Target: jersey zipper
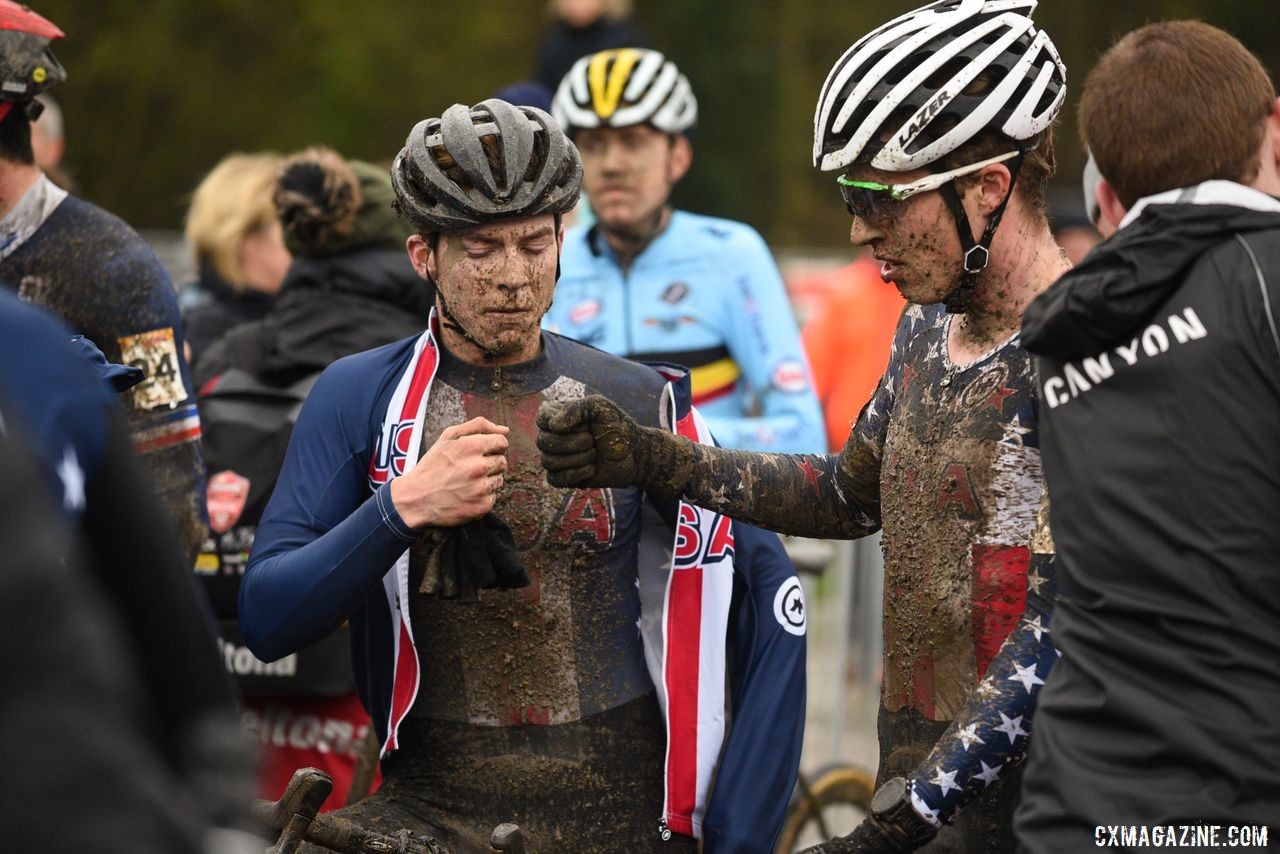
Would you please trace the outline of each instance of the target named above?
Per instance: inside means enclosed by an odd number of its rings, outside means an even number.
[[[629,287],[629,271],[622,271],[622,277],[624,316],[624,338],[625,350],[621,355],[625,358],[630,358],[635,352],[632,335],[632,317],[631,294]]]

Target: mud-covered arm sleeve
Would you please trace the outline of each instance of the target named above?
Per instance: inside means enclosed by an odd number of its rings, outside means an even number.
[[[388,481],[371,494],[368,479],[373,442],[372,403],[365,390],[369,380],[340,361],[326,371],[311,392],[295,426],[277,485],[259,525],[239,596],[240,626],[247,644],[257,657],[270,662],[316,641],[342,623],[381,583],[382,578],[417,535],[394,510]]]
[[[735,523],[735,596],[729,625],[733,650],[731,683],[733,718],[703,826],[704,851],[708,854],[770,850],[784,819],[799,764],[804,730],[806,687],[805,672],[807,615],[802,588],[777,536],[745,524]]]
[[[204,472],[199,441],[200,430],[191,375],[184,355],[182,325],[175,289],[167,273],[150,249],[140,242],[105,258],[98,272],[99,282],[94,293],[111,294],[96,311],[94,330],[84,330],[111,360],[143,370],[144,380],[120,396],[134,447],[141,457],[151,483],[174,522],[183,552],[190,566],[204,537]]]
[[[683,494],[694,504],[723,512],[730,517],[774,531],[817,538],[855,538],[874,532],[880,528],[880,472],[885,440],[894,403],[896,370],[893,362],[850,433],[840,455],[788,455],[739,451],[694,444],[694,461]]]
[[[1050,630],[1057,590],[1054,549],[1048,521],[1048,494],[1042,499],[1032,544],[1025,609],[1022,619],[1000,649],[964,711],[952,723],[922,765],[910,776],[915,810],[934,822],[949,823],[960,809],[998,782],[1006,770],[1024,760],[1039,692],[1058,658]]]
[[[729,447],[787,453],[815,452],[826,448],[824,421],[800,336],[781,276],[765,242],[754,231],[737,236],[733,245],[732,280],[725,283],[726,314],[729,319],[727,349],[762,406],[759,416],[707,416],[706,422],[721,443]]]

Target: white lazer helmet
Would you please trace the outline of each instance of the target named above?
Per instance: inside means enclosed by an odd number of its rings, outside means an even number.
[[[687,79],[674,64],[658,51],[636,48],[622,48],[602,51],[579,59],[559,84],[552,105],[552,116],[567,132],[600,127],[623,127],[646,123],[667,134],[686,133],[697,121],[697,103]]]
[[[815,111],[813,164],[823,171],[844,170],[859,162],[884,171],[909,171],[937,161],[985,130],[995,130],[1015,141],[1027,141],[1050,126],[1065,98],[1065,67],[1047,34],[1035,27],[1030,17],[1038,0],[939,0],[884,24],[858,41],[839,58],[826,79]],[[976,92],[971,85],[983,73],[987,84]]]

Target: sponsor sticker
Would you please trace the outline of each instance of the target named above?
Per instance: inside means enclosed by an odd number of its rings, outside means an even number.
[[[582,301],[575,305],[569,312],[569,319],[572,324],[577,325],[581,325],[594,319],[600,315],[602,308],[602,301],[598,298],[592,298]]]
[[[795,393],[804,391],[808,386],[807,372],[804,365],[800,360],[790,359],[779,362],[773,369],[771,378],[773,386],[780,391],[787,393]]]
[[[143,370],[145,379],[131,389],[132,400],[136,409],[145,410],[175,406],[189,398],[181,374],[174,333],[171,326],[118,338],[124,363]]]
[[[775,595],[774,604],[775,618],[785,631],[796,636],[805,636],[807,628],[807,609],[803,591],[799,579],[792,575],[781,585]]]
[[[224,470],[210,477],[207,486],[207,504],[210,529],[215,533],[221,534],[229,530],[239,519],[244,509],[250,489],[250,480],[230,470]]]
[[[664,290],[661,295],[661,299],[669,305],[676,305],[687,297],[690,292],[690,286],[686,283],[681,281],[677,281],[669,284]]]

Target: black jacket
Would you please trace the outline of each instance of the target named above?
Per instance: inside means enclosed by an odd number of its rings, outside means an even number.
[[[230,367],[237,367],[272,384],[286,386],[329,365],[338,358],[405,338],[424,330],[434,298],[434,289],[416,274],[403,250],[368,248],[332,257],[298,257],[293,260],[272,310],[262,320],[241,326],[226,335],[201,358],[195,381],[198,388]]]
[[[1059,567],[1059,598],[1052,631],[1062,657],[1041,695],[1016,829],[1029,852],[1072,851],[1093,847],[1096,824],[1264,823],[1280,818],[1280,468],[1280,359],[1254,263],[1238,236],[1248,243],[1266,280],[1273,313],[1280,312],[1280,202],[1232,183],[1213,182],[1153,204],[1034,302],[1024,316],[1023,341],[1037,359],[1041,389],[1041,444]]]
[[[190,348],[192,367],[207,349],[229,331],[239,325],[261,319],[271,308],[275,295],[255,289],[236,290],[223,280],[209,264],[201,264],[197,279],[180,288],[179,297],[186,342]]]

